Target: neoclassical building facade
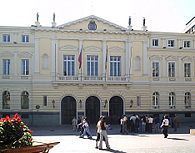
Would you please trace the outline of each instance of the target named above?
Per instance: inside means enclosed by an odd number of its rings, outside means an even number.
[[[194,34],[184,33],[158,32],[147,31],[144,18],[142,30],[133,30],[130,21],[128,29],[93,15],[61,25],[57,26],[54,19],[51,27],[42,26],[37,18],[36,24],[30,27],[14,27],[10,26],[0,27],[0,93],[0,115],[19,113],[26,122],[32,125],[54,125],[71,124],[72,117],[86,116],[91,124],[96,122],[101,114],[105,115],[109,117],[111,123],[119,123],[119,118],[124,114],[128,115],[137,114],[168,114],[173,115],[177,114],[182,122],[188,122],[195,121],[195,38]]]

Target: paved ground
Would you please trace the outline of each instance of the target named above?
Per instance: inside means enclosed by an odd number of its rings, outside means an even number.
[[[50,150],[50,153],[99,153],[103,152],[124,153],[195,153],[195,136],[189,134],[189,126],[180,128],[176,134],[171,128],[169,131],[170,133],[167,139],[163,138],[163,134],[138,134],[120,135],[118,126],[113,128],[113,129],[108,131],[109,137],[109,142],[112,150],[105,150],[107,149],[101,150],[95,149],[95,128],[92,128],[93,140],[85,138],[79,138],[77,132],[73,132],[70,127],[65,127],[61,127],[41,128],[32,128],[33,132],[33,138],[35,141],[46,142],[50,142],[57,141],[61,143],[56,146]],[[105,148],[105,145],[102,147]]]

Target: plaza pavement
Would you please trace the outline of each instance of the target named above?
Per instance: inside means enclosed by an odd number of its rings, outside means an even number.
[[[95,149],[95,138],[96,140],[95,131],[95,127],[91,127],[91,129],[93,136],[92,140],[85,138],[79,138],[78,132],[73,132],[70,126],[62,126],[58,127],[46,127],[40,128],[32,127],[33,133],[33,140],[41,142],[61,142],[49,151],[49,153],[107,153],[105,152],[112,153],[110,152],[117,153],[195,153],[195,135],[189,135],[189,129],[193,127],[188,126],[182,127],[176,132],[173,131],[173,129],[169,129],[169,135],[167,139],[163,137],[163,135],[159,133],[157,134],[135,134],[123,135],[119,134],[119,126],[115,126],[110,130],[108,132],[109,141],[111,148],[110,150],[105,150],[107,149],[101,150]],[[104,142],[103,148],[106,148]]]

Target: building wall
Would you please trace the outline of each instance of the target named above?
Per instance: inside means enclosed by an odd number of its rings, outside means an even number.
[[[1,95],[0,102],[0,108],[3,115],[18,112],[22,114],[25,118],[26,122],[33,125],[47,125],[52,122],[53,125],[61,125],[62,112],[61,104],[64,97],[69,96],[73,97],[76,101],[76,107],[77,117],[80,114],[85,115],[86,111],[85,108],[87,98],[91,96],[97,97],[100,102],[100,114],[105,114],[109,115],[109,102],[112,97],[117,96],[121,97],[123,101],[123,113],[130,115],[135,113],[140,114],[160,114],[169,113],[178,114],[183,122],[195,121],[194,109],[195,111],[194,96],[195,89],[194,84],[195,74],[194,70],[195,64],[194,60],[195,50],[195,38],[191,34],[159,32],[139,31],[126,31],[117,25],[99,19],[95,20],[98,25],[97,31],[90,31],[86,28],[89,21],[85,20],[72,23],[66,25],[62,28],[34,27],[29,28],[5,27],[0,27],[0,41],[3,33],[10,33],[12,40],[9,44],[0,42],[0,69],[3,69],[2,59],[11,59],[11,70],[8,78],[4,78],[1,70],[0,75],[0,92],[9,91],[11,96],[10,105],[10,109],[2,109],[3,95]],[[110,66],[108,57],[108,65],[107,70],[105,68],[106,50],[108,49],[108,56],[121,56],[121,76],[112,78],[109,74]],[[75,55],[75,76],[69,76],[67,77],[63,75],[63,55]],[[86,60],[87,55],[98,55],[98,77],[93,79],[87,75],[87,65]],[[21,58],[28,58],[30,61],[30,74],[25,77],[21,77]],[[29,109],[21,109],[21,95],[22,91],[28,91],[29,95]],[[173,60],[176,64],[176,77],[172,81],[168,76],[168,62]],[[157,61],[160,63],[160,76],[157,78],[152,77],[152,62]],[[152,96],[155,91],[160,93],[159,108],[153,108]],[[191,108],[186,110],[184,102],[184,96],[186,92],[191,92]],[[184,78],[184,63],[191,63],[191,78]],[[173,91],[176,95],[176,103],[174,108],[169,108],[169,93]],[[29,34],[30,38],[30,42],[26,44],[19,43],[22,33]],[[82,70],[78,68],[78,58],[81,48],[83,49]],[[187,40],[191,42],[189,48],[183,48],[183,42]],[[174,40],[174,47],[167,47],[167,40]],[[158,46],[154,47],[151,40],[158,39]],[[44,96],[47,96],[47,105],[43,106]],[[141,99],[140,104],[136,101],[140,97]],[[104,105],[106,100],[108,100],[108,104]],[[191,117],[184,116],[191,114]]]

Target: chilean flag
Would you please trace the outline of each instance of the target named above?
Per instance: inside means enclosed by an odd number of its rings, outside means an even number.
[[[83,47],[82,47],[78,58],[79,66],[79,70],[81,68],[82,62],[82,53]]]

